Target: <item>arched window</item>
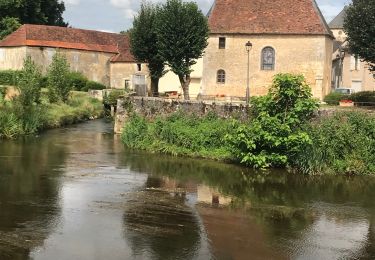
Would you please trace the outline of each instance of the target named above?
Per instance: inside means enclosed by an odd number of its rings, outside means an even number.
[[[217,83],[224,84],[225,84],[226,76],[226,74],[224,70],[218,70],[217,75]]]
[[[275,50],[271,47],[266,47],[262,50],[261,65],[261,69],[264,70],[274,70],[275,64]]]

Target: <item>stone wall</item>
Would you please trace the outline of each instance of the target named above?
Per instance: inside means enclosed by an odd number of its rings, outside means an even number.
[[[203,68],[202,91],[202,95],[217,95],[238,96],[242,97],[246,95],[247,73],[247,55],[245,43],[250,40],[253,46],[250,52],[250,92],[251,96],[257,96],[266,94],[275,74],[280,73],[295,73],[304,75],[308,83],[312,88],[315,97],[321,99],[330,92],[331,84],[331,77],[333,40],[327,36],[281,35],[214,35],[212,34],[209,39],[209,44],[205,52]],[[271,71],[261,70],[261,54],[264,47],[272,47],[275,51],[275,69]],[[226,73],[226,80],[225,84],[217,83],[217,71],[223,69]],[[219,37],[226,37],[226,45],[225,49],[219,49]]]
[[[121,133],[123,127],[129,115],[130,110],[131,111],[151,119],[161,115],[169,115],[178,111],[182,111],[189,114],[195,114],[199,116],[203,116],[210,112],[213,112],[223,118],[234,118],[245,119],[248,115],[248,109],[244,103],[229,103],[222,101],[211,102],[207,101],[188,101],[168,99],[156,98],[129,97],[124,99],[119,99],[117,105],[117,112],[115,118],[115,133]]]

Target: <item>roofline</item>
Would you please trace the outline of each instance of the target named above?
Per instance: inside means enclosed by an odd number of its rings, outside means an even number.
[[[333,35],[332,34],[322,33],[266,33],[268,32],[262,33],[251,33],[233,32],[210,32],[210,35],[235,35],[248,36],[253,35],[257,36],[264,35],[271,35],[296,36],[322,36],[329,37],[333,39],[335,39]]]
[[[331,31],[329,26],[320,9],[316,1],[317,0],[312,0],[312,3],[314,8],[318,13],[319,17],[325,28],[327,33],[334,39],[336,37],[334,37],[332,32]]]

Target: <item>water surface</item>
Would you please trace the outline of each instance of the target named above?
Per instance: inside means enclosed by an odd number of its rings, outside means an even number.
[[[288,174],[282,171],[258,172],[231,165],[208,161],[147,154],[125,149],[112,133],[112,125],[103,121],[95,121],[63,129],[51,130],[39,136],[18,140],[0,142],[0,259],[220,259],[375,259],[375,178],[309,177]]]

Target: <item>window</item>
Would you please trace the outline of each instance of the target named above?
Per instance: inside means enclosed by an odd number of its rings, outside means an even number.
[[[271,47],[267,47],[262,50],[261,65],[261,69],[264,70],[274,70],[275,64],[275,52],[273,48]]]
[[[125,89],[128,90],[130,89],[130,80],[125,80]]]
[[[226,74],[224,70],[218,70],[217,75],[217,83],[221,84],[225,84],[226,76]]]
[[[142,64],[137,64],[137,68],[139,72],[142,70]]]
[[[226,47],[226,38],[224,37],[219,37],[219,49],[225,49]]]
[[[360,69],[360,60],[358,56],[359,55],[352,55],[351,58],[351,69],[352,71],[356,70],[354,71],[359,71]]]

